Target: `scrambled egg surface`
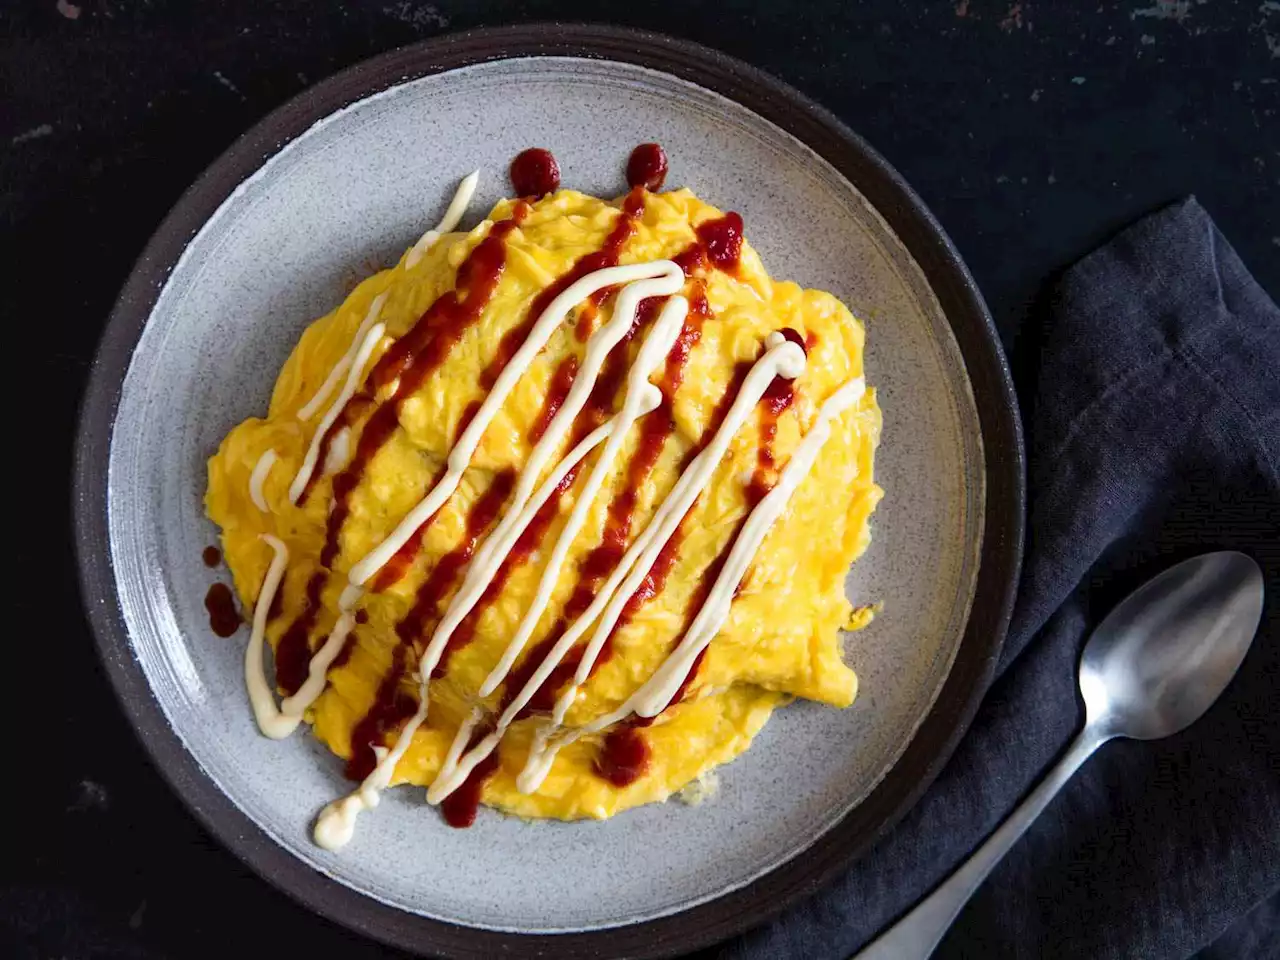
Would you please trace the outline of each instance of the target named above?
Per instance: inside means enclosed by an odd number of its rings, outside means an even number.
[[[565,748],[538,792],[524,796],[515,787],[538,717],[516,721],[501,744],[498,768],[483,786],[482,803],[525,817],[599,818],[666,797],[745,750],[776,707],[800,696],[842,708],[853,701],[858,681],[841,657],[839,630],[858,623],[842,588],[847,570],[869,542],[868,519],[882,493],[873,481],[873,458],[882,419],[871,389],[840,417],[812,470],[758,551],[729,615],[681,699],[640,732],[651,753],[646,773],[626,787],[617,788],[594,771],[602,737],[585,738]],[[266,419],[252,418],[232,429],[208,464],[207,513],[222,530],[223,549],[240,598],[251,610],[273,554],[258,535],[272,532],[289,546],[289,565],[266,637],[273,646],[306,606],[306,584],[317,570],[332,498],[332,475],[325,472],[296,507],[287,492],[325,408],[304,423],[297,416],[347,350],[376,295],[388,294],[380,317],[387,329],[367,368],[439,298],[453,289],[458,267],[497,222],[512,218],[515,203],[503,200],[474,231],[444,235],[411,269],[404,261],[363,281],[335,311],[309,325],[278,376]],[[506,269],[482,314],[401,410],[400,428],[373,458],[354,492],[311,637],[314,651],[332,628],[347,570],[388,534],[437,477],[469,406],[485,396],[480,377],[506,331],[521,324],[534,298],[584,256],[602,248],[621,214],[619,205],[564,189],[537,202],[506,239]],[[808,365],[794,385],[795,401],[779,417],[773,451],[781,468],[827,396],[862,371],[863,325],[832,295],[769,279],[756,253],[744,242],[737,269],[727,273],[704,264],[685,287],[703,284],[710,310],[673,401],[675,428],[638,493],[632,540],[675,483],[683,460],[707,430],[739,364],[759,358],[768,332],[792,328],[808,341]],[[372,707],[398,641],[395,629],[437,561],[461,541],[469,510],[502,470],[520,470],[532,447],[530,436],[561,360],[585,351],[572,311],[519,382],[488,430],[456,493],[424,529],[421,548],[404,578],[361,601],[368,620],[357,626],[346,661],[330,670],[327,689],[306,715],[316,734],[338,757],[351,756],[353,729]],[[646,602],[614,638],[614,653],[585,684],[567,719],[574,726],[614,709],[645,681],[676,644],[692,615],[691,596],[750,508],[747,490],[761,440],[758,410],[736,435],[712,482],[684,520],[678,556],[663,591]],[[559,503],[557,517],[528,561],[514,570],[499,595],[481,609],[474,639],[451,656],[444,677],[432,681],[430,715],[397,767],[393,782],[429,785],[481,684],[516,629],[598,447]],[[617,258],[624,264],[676,256],[696,241],[695,228],[721,213],[684,190],[645,195],[643,212]],[[534,651],[552,628],[579,579],[578,561],[600,542],[610,503],[623,487],[638,428],[633,428],[564,565],[551,603],[524,653]],[[260,512],[250,497],[250,473],[269,447],[280,457],[263,485],[270,512]],[[400,680],[403,694],[417,701],[416,669]],[[435,622],[430,621],[410,660],[414,666]],[[610,316],[612,297],[601,304],[597,327]],[[354,422],[351,450],[364,420]],[[629,345],[634,357],[645,329]],[[501,688],[486,704],[498,708]]]

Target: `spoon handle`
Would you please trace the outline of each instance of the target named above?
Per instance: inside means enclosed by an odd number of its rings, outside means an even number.
[[[1078,768],[1107,738],[1086,725],[1056,765],[997,829],[948,879],[856,956],[853,960],[926,960],[970,897],[1002,857],[1042,811]]]

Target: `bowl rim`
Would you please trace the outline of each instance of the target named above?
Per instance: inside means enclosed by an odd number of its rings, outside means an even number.
[[[990,682],[1010,619],[1021,565],[1025,519],[1025,458],[1021,424],[1009,366],[987,306],[952,242],[916,194],[884,159],[831,112],[760,69],[698,43],[632,28],[579,24],[539,23],[462,31],[395,49],[347,68],[288,100],[238,138],[184,193],[153,234],[130,274],[106,323],[81,404],[73,470],[74,540],[82,597],[104,667],[126,715],[155,766],[206,829],[264,879],[314,911],[381,942],[413,951],[460,957],[670,956],[714,943],[762,923],[823,886],[856,860],[913,806],[950,758]],[[238,185],[314,123],[357,100],[413,79],[479,63],[540,56],[570,56],[619,61],[665,72],[734,100],[799,139],[853,183],[891,227],[919,265],[953,330],[967,370],[982,431],[986,481],[983,539],[972,606],[955,659],[939,693],[901,756],[868,796],[806,850],[740,888],[677,913],[624,926],[575,933],[518,934],[481,929],[420,916],[383,903],[315,870],[276,843],[235,806],[188,752],[157,701],[133,650],[119,606],[107,537],[107,480],[110,443],[125,374],[162,287],[189,242]]]

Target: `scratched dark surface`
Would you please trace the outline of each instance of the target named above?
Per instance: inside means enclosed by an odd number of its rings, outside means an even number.
[[[38,0],[0,9],[0,302],[7,336],[19,335],[4,360],[19,376],[20,442],[35,455],[24,476],[15,539],[23,572],[8,601],[20,614],[5,630],[6,808],[11,809],[0,857],[0,953],[22,957],[197,957],[307,950],[356,958],[387,955],[383,949],[312,915],[253,875],[198,827],[144,758],[98,667],[78,599],[66,521],[71,437],[80,389],[105,317],[136,255],[179,194],[238,134],[287,98],[342,67],[407,42],[470,26],[534,20],[604,20],[672,32],[722,49],[778,75],[828,106],[871,141],[911,182],[956,241],[990,304],[1017,367],[1036,352],[1036,337],[1023,315],[1044,279],[1132,218],[1185,194],[1196,193],[1272,297],[1280,291],[1280,2],[1214,0],[1012,4],[1006,0],[821,2],[804,9],[780,2],[497,2],[493,0],[326,4],[301,0],[237,0],[221,3]],[[1238,930],[1211,952],[1214,957],[1245,956],[1248,931]]]

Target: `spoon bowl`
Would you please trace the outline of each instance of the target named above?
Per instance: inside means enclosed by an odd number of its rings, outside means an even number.
[[[1119,736],[1141,739],[1157,739],[1180,731],[1200,717],[1218,697],[1243,661],[1260,619],[1263,600],[1263,575],[1257,564],[1243,553],[1225,551],[1197,556],[1168,569],[1132,593],[1109,614],[1088,640],[1081,659],[1079,684],[1086,707],[1087,725],[1103,739]]]

